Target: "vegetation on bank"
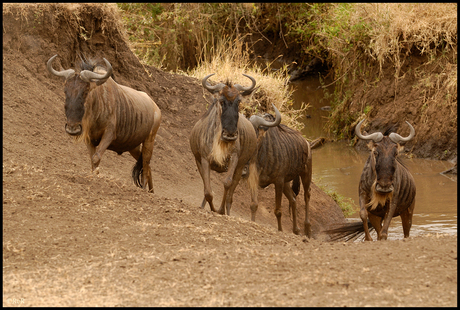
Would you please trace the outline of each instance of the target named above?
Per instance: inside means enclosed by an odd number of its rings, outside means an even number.
[[[332,102],[332,111],[326,128],[340,138],[348,138],[356,120],[365,116],[373,109],[369,106],[362,106],[358,109],[350,108],[353,82],[364,80],[372,87],[382,79],[383,67],[390,65],[395,69],[394,80],[396,84],[406,75],[400,70],[412,55],[423,56],[429,59],[416,70],[417,82],[414,87],[419,88],[423,102],[421,114],[440,105],[446,105],[456,112],[457,105],[457,3],[452,3],[160,3],[118,3],[123,19],[135,52],[145,63],[175,71],[186,71],[191,75],[203,76],[204,70],[199,74],[201,66],[210,70],[209,63],[226,56],[230,47],[234,59],[245,58],[245,63],[233,62],[238,77],[243,70],[252,70],[250,55],[254,56],[250,36],[257,35],[270,42],[278,38],[287,49],[297,46],[300,51],[300,67],[315,57],[330,64],[335,86],[334,93],[327,94]],[[265,95],[265,89],[279,88],[282,98],[289,98],[284,82],[267,83],[268,88],[261,84],[261,93]],[[287,71],[284,67],[273,80],[283,80],[282,75],[286,78]],[[427,66],[434,64],[439,67],[433,75]],[[287,123],[299,128],[294,115]],[[271,69],[255,69],[270,77]],[[281,99],[287,101],[280,106],[289,107],[289,99]],[[452,122],[456,122],[457,113],[452,113]],[[223,72],[216,78],[224,78],[228,72]],[[375,73],[374,63],[378,65],[379,71]],[[262,111],[270,108],[262,105]],[[235,50],[234,43],[239,44]]]
[[[372,113],[372,105],[351,106],[354,86],[364,81],[369,90],[383,80],[384,68],[389,67],[394,70],[394,83],[401,81],[407,74],[400,69],[414,56],[426,59],[414,72],[416,78],[413,87],[420,90],[423,105],[420,112],[423,118],[429,111],[442,106],[451,108],[451,122],[457,123],[457,3],[207,3],[129,4],[119,3],[119,8],[135,52],[144,63],[198,78],[216,72],[211,81],[218,82],[227,78],[243,85],[249,81],[240,74],[245,73],[255,77],[261,88],[251,96],[243,109],[247,116],[260,111],[271,111],[270,102],[274,102],[283,114],[283,123],[298,129],[304,127],[296,120],[304,110],[292,111],[289,89],[286,85],[288,74],[288,64],[276,71],[272,70],[270,62],[264,65],[254,61],[257,57],[253,44],[255,36],[272,43],[276,41],[287,49],[296,48],[299,52],[299,67],[305,67],[314,57],[328,63],[334,82],[334,92],[328,93],[324,85],[326,98],[331,102],[332,110],[325,128],[339,138],[350,138],[356,122]],[[353,201],[327,189],[322,188],[340,205],[346,217],[356,212]]]
[[[333,199],[341,209],[345,217],[348,217],[353,215],[359,211],[359,207],[357,206],[352,198],[346,197],[337,193],[337,192],[331,189],[326,185],[322,185],[318,184],[319,188]]]

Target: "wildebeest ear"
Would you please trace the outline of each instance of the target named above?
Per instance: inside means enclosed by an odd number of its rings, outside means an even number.
[[[375,146],[375,142],[372,140],[371,139],[367,145],[369,149],[370,150],[372,151],[373,150]]]
[[[404,146],[399,144],[398,142],[397,144],[397,154],[399,154],[403,153],[405,148]]]

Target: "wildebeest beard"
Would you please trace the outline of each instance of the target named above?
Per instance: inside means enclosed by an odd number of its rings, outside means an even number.
[[[366,207],[370,207],[371,211],[376,209],[378,205],[384,206],[387,202],[391,201],[393,194],[393,192],[385,193],[380,193],[376,190],[377,180],[376,178],[371,188],[371,200],[366,205]]]

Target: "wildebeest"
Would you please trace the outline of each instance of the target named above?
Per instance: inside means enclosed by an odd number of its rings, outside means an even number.
[[[406,121],[410,129],[409,136],[403,137],[398,134],[385,132],[385,134],[378,132],[368,135],[362,135],[360,129],[364,119],[358,123],[355,129],[356,136],[364,140],[370,140],[368,147],[371,151],[363,170],[359,184],[360,217],[363,223],[351,224],[327,231],[330,235],[336,232],[340,239],[352,239],[348,237],[358,238],[357,232],[365,232],[365,240],[372,241],[369,231],[369,224],[376,229],[378,240],[387,240],[388,230],[392,217],[401,216],[404,235],[405,238],[409,237],[415,203],[416,188],[414,180],[407,167],[403,165],[398,156],[401,149],[400,143],[410,141],[415,135],[415,131],[411,124]]]
[[[106,69],[96,65],[94,60],[81,61],[81,72],[77,73],[72,69],[57,71],[52,68],[52,64],[57,55],[48,59],[47,68],[50,73],[65,78],[64,92],[66,96],[65,103],[65,112],[67,120],[65,127],[66,132],[79,140],[83,140],[87,146],[89,153],[93,172],[97,173],[102,156],[107,149],[111,150],[119,154],[128,151],[137,161],[132,172],[133,180],[137,186],[145,188],[148,182],[149,192],[153,192],[153,185],[150,165],[155,137],[161,122],[161,111],[152,99],[145,93],[116,83],[111,77],[113,70],[111,64],[104,58]]]
[[[282,192],[289,201],[289,206],[293,216],[293,232],[298,235],[300,230],[297,225],[296,198],[300,189],[300,181],[301,179],[304,191],[305,211],[304,231],[307,236],[311,238],[311,226],[309,216],[310,187],[312,175],[312,158],[310,145],[300,132],[280,123],[281,119],[281,115],[273,104],[276,118],[269,114],[265,114],[264,117],[256,115],[251,116],[250,120],[257,132],[258,138],[257,166],[259,178],[259,187],[264,188],[271,184],[275,185],[275,213],[278,224],[278,230],[282,232],[281,215],[282,217],[281,206]],[[274,119],[279,125],[275,127],[265,127],[268,119],[271,123]],[[294,181],[291,189],[290,185],[290,181]],[[255,211],[252,218],[255,219]]]
[[[224,192],[220,209],[216,212],[225,214],[224,206],[229,216],[234,191],[241,177],[245,164],[249,162],[249,178],[248,182],[251,192],[251,210],[257,209],[257,178],[255,160],[256,146],[257,140],[255,131],[252,125],[239,111],[239,104],[243,96],[249,95],[254,91],[256,83],[255,79],[248,75],[242,74],[252,80],[252,86],[244,87],[238,84],[233,85],[229,81],[212,86],[207,83],[208,78],[215,74],[210,74],[202,79],[202,86],[214,95],[213,102],[206,112],[197,122],[192,129],[190,137],[190,147],[195,158],[197,167],[202,178],[204,186],[204,198],[201,205],[203,209],[208,201],[212,211],[216,211],[213,202],[213,196],[210,183],[210,171],[213,170],[219,173],[227,172],[224,181]]]

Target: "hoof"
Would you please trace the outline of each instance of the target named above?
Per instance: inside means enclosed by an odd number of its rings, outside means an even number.
[[[223,209],[219,209],[217,212],[218,214],[225,215],[225,210]]]

